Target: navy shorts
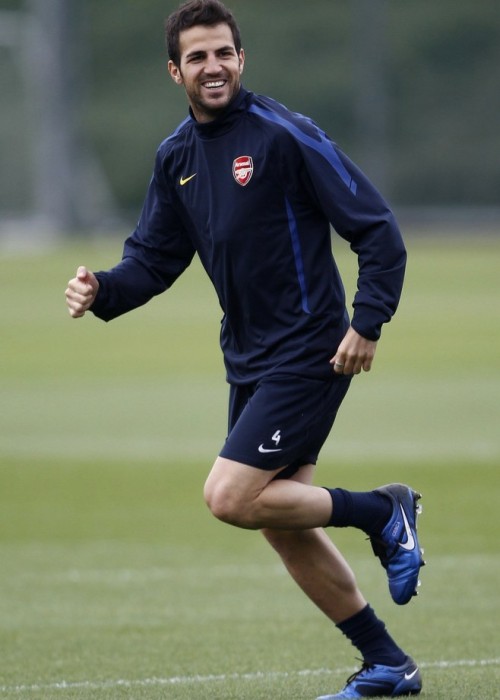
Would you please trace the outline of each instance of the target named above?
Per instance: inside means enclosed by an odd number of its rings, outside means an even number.
[[[331,380],[319,380],[289,375],[267,378],[252,386],[230,386],[228,436],[219,456],[264,470],[273,470],[286,466],[279,478],[288,478],[302,466],[316,463],[320,451],[331,430],[338,410],[349,387],[351,376],[333,375]]]

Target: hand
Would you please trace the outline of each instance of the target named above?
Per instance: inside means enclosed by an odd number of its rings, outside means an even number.
[[[81,266],[77,269],[76,277],[68,281],[68,286],[65,292],[66,300],[70,315],[74,318],[79,318],[83,316],[93,303],[97,294],[99,287],[98,281],[94,274],[85,267]]]
[[[376,351],[377,341],[372,341],[363,337],[350,327],[339,346],[335,355],[330,361],[335,373],[347,375],[354,374],[359,374],[361,370],[370,371],[373,359]]]

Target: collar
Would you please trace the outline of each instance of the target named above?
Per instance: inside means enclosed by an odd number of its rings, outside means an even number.
[[[190,115],[194,125],[195,130],[200,137],[208,139],[219,136],[229,131],[234,125],[240,117],[242,113],[246,111],[249,98],[252,94],[241,86],[239,91],[223,112],[213,120],[209,122],[201,123],[197,122],[194,117],[191,108],[189,109]]]

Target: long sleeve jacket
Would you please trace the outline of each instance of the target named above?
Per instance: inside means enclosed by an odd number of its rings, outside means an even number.
[[[364,337],[377,340],[383,323],[388,322],[397,308],[402,288],[406,258],[404,244],[392,212],[372,184],[315,123],[270,99],[242,89],[222,115],[212,122],[200,124],[190,115],[158,148],[154,170],[138,225],[125,243],[122,261],[109,271],[97,273],[100,289],[91,311],[106,321],[137,307],[171,286],[197,253],[212,282],[222,309],[221,343],[229,382],[239,384],[253,383],[270,374],[296,374],[320,379],[333,375],[329,363],[349,325],[343,285],[331,249],[331,227],[348,242],[358,258],[358,285],[353,304],[352,327]]]

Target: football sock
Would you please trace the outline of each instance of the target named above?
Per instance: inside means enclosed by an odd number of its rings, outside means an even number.
[[[387,631],[384,623],[378,618],[369,604],[358,613],[337,625],[341,631],[361,653],[364,661],[369,664],[379,664],[389,666],[398,666],[405,663],[407,656],[395,642]]]
[[[392,514],[392,505],[389,498],[375,491],[363,492],[353,492],[338,488],[328,490],[332,499],[333,508],[331,517],[328,525],[336,527],[357,527],[369,535],[380,535]]]

